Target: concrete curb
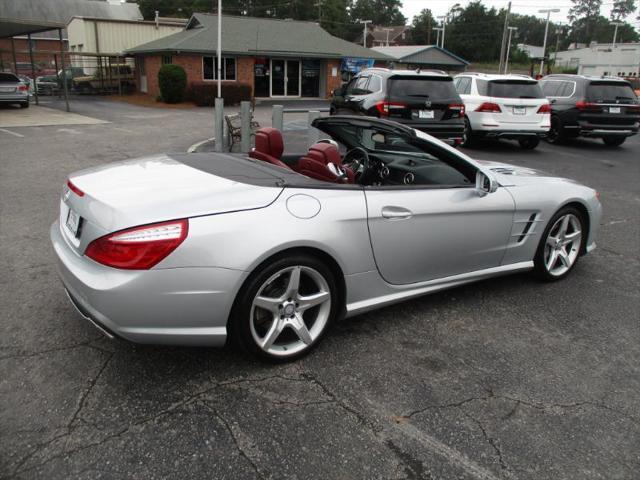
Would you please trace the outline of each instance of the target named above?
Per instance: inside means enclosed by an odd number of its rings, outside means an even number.
[[[192,145],[187,149],[187,153],[192,153],[196,152],[198,148],[207,143],[215,141],[215,137],[211,137],[211,138],[198,142]]]

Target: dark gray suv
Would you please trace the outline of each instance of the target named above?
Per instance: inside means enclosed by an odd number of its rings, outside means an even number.
[[[601,138],[607,146],[618,146],[624,143],[627,137],[637,134],[640,126],[640,104],[630,83],[620,78],[610,77],[597,77],[578,75],[558,74],[544,77],[540,82],[543,93],[549,99],[551,107],[551,128],[546,139],[551,143],[559,143],[566,139],[579,136]]]
[[[382,68],[373,68],[364,70],[352,78],[350,82],[334,91],[330,109],[330,114],[362,115],[383,118],[403,124],[429,134],[453,145],[461,144],[464,132],[464,105],[454,86],[452,77],[443,72],[407,70],[394,70]]]

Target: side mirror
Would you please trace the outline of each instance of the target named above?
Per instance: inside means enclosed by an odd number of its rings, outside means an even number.
[[[478,170],[476,174],[476,184],[475,189],[479,196],[484,196],[497,190],[498,184],[496,180],[483,172]]]
[[[344,88],[342,87],[340,87],[333,90],[333,96],[336,97],[343,96],[344,92]]]

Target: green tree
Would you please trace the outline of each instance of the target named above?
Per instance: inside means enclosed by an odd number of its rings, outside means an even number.
[[[430,9],[423,9],[419,14],[414,17],[411,26],[411,39],[413,44],[417,44],[419,45],[424,44],[428,45],[432,44],[432,29],[436,26],[437,22],[434,18]]]
[[[368,20],[372,20],[374,25],[379,26],[405,25],[407,20],[401,12],[402,4],[401,0],[355,0],[351,7],[350,19],[354,22],[359,19]]]
[[[446,25],[445,48],[467,60],[475,62],[482,61],[492,62],[498,58],[501,45],[501,35],[495,32],[502,32],[505,10],[496,11],[494,8],[488,9],[481,1],[477,0],[470,3]]]
[[[635,0],[615,0],[610,15],[610,19],[613,21],[620,21],[625,19],[635,11],[636,7]]]
[[[569,11],[569,17],[572,27],[577,33],[579,40],[586,42],[589,42],[599,16],[602,3],[602,0],[571,0],[573,4]]]

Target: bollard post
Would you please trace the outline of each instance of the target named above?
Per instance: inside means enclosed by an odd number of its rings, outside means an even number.
[[[251,148],[251,103],[248,101],[241,101],[241,142],[240,149],[242,153],[248,153]]]
[[[307,148],[314,144],[319,140],[319,131],[311,126],[311,124],[315,119],[320,117],[320,111],[309,111],[308,114],[308,126],[307,124],[308,129],[307,144],[308,142]]]
[[[277,129],[282,132],[283,130],[283,105],[274,105],[272,108],[272,127]]]
[[[215,143],[214,147],[216,152],[223,152],[224,148],[224,116],[223,99],[218,96],[215,100],[215,132]]]

